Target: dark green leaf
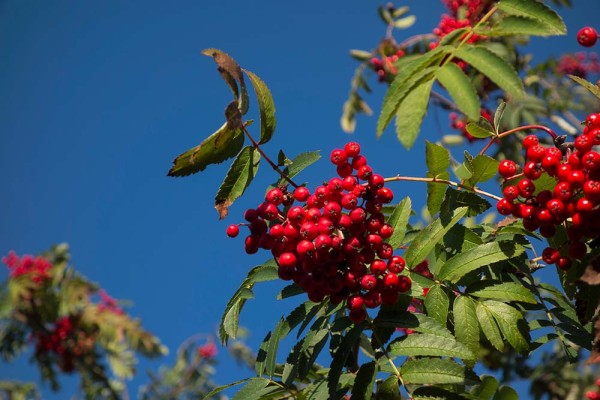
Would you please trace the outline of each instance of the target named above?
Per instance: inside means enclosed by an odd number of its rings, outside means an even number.
[[[421,386],[415,390],[412,394],[411,398],[414,400],[468,400],[466,399],[472,400],[471,396],[467,397],[462,395],[439,387],[431,386]]]
[[[400,371],[405,384],[461,384],[470,385],[478,382],[478,379],[468,372],[465,367],[449,359],[423,358],[424,359],[407,360],[402,366]]]
[[[352,399],[359,400],[367,400],[371,399],[372,395],[373,387],[377,371],[375,360],[361,365],[357,373],[352,390]]]
[[[436,71],[436,77],[440,83],[448,92],[460,111],[464,114],[471,120],[478,120],[480,116],[480,101],[476,91],[471,81],[460,68],[454,63],[448,63]]]
[[[400,395],[399,386],[398,380],[396,376],[390,376],[382,382],[379,386],[376,397],[377,400],[402,400],[402,396]]]
[[[468,209],[466,216],[470,217],[480,215],[492,206],[489,202],[478,195],[467,191],[460,191],[450,187],[447,187],[444,199],[440,207],[441,213],[448,213],[459,207],[467,207]]]
[[[528,328],[521,312],[509,305],[495,300],[487,300],[479,303],[484,307],[491,312],[498,324],[503,335],[515,350],[522,353],[526,353],[529,349],[529,342]]]
[[[499,9],[511,15],[516,16],[524,17],[535,20],[544,25],[547,34],[558,35],[562,35],[566,34],[566,27],[562,19],[557,13],[542,2],[536,1],[510,0],[501,0],[498,4]]]
[[[491,400],[499,386],[499,383],[495,377],[488,375],[482,375],[481,378],[481,383],[475,386],[470,390],[470,394],[476,397],[481,400]]]
[[[487,181],[497,175],[497,169],[500,162],[486,155],[477,155],[472,161],[473,171],[472,176],[469,178],[468,183],[469,185],[474,186],[479,183]]]
[[[503,89],[510,95],[514,97],[519,97],[524,95],[523,86],[519,77],[511,65],[494,53],[484,47],[476,46],[463,46],[455,51],[454,55],[468,63],[483,74],[487,76],[490,80]]]
[[[260,155],[252,146],[248,146],[241,150],[237,157],[232,164],[224,180],[219,189],[215,198],[215,207],[222,220],[227,214],[229,206],[238,198],[242,195],[253,179],[258,169],[260,159]]]
[[[282,289],[280,293],[277,296],[277,300],[280,300],[298,295],[305,293],[304,289],[301,288],[301,287],[294,283],[294,284],[289,285]]]
[[[267,143],[271,138],[275,130],[276,125],[275,108],[273,99],[271,93],[265,83],[256,75],[248,70],[243,70],[249,77],[254,89],[258,102],[260,115],[261,135],[259,144]]]
[[[418,84],[434,73],[434,69],[426,69],[431,65],[438,62],[439,60],[450,48],[449,46],[438,46],[437,48],[411,60],[410,62],[403,65],[389,87],[384,98],[380,116],[377,123],[376,133],[379,138],[392,119],[396,112],[401,102],[411,89]]]
[[[410,91],[400,103],[396,113],[396,133],[399,140],[406,149],[410,149],[413,145],[419,133],[422,121],[427,111],[431,91],[434,79],[432,78],[420,84]]]
[[[272,260],[262,265],[256,267],[249,271],[248,275],[239,288],[232,297],[227,304],[221,319],[219,330],[219,336],[222,343],[226,344],[229,338],[235,338],[237,335],[240,312],[247,300],[254,297],[252,289],[255,283],[266,281],[279,279],[276,263]]]
[[[438,274],[438,279],[443,280],[448,280],[455,283],[468,273],[484,266],[497,262],[506,260],[517,256],[521,254],[525,251],[524,247],[514,242],[491,242],[469,250],[453,257],[446,262],[440,270]]]
[[[468,209],[465,207],[460,207],[447,214],[442,215],[431,223],[417,234],[408,248],[405,254],[405,259],[408,266],[412,267],[423,261],[434,248],[436,244],[440,242],[445,234],[467,213]]]
[[[394,232],[390,238],[389,237],[388,243],[396,250],[403,242],[405,235],[409,218],[411,214],[411,201],[409,197],[406,197],[396,206],[393,212],[387,221],[394,229]]]
[[[485,287],[474,290],[467,289],[470,295],[477,297],[507,301],[516,301],[535,304],[536,300],[532,292],[527,288],[520,284],[513,282],[497,283],[499,282],[489,282]]]
[[[519,400],[519,397],[516,391],[512,388],[508,386],[502,386],[495,395],[493,399],[494,400]]]
[[[374,321],[374,324],[379,327],[405,328],[413,330],[417,332],[453,339],[453,336],[447,328],[432,318],[420,313],[412,313],[405,311],[400,312],[380,313]]]
[[[459,296],[454,300],[453,309],[454,323],[456,339],[460,342],[464,344],[475,354],[479,354],[479,325],[476,312],[476,306],[474,301],[468,296]],[[474,365],[467,365],[473,367]]]
[[[456,341],[452,338],[449,338],[427,334],[414,333],[406,336],[398,340],[393,341],[389,346],[390,354],[394,356],[428,356],[441,357],[446,356],[469,360],[473,360],[476,356],[464,345]]]
[[[469,121],[467,124],[466,129],[468,133],[472,136],[476,138],[485,138],[490,137],[494,135],[494,132],[488,130],[484,128],[480,122]],[[486,120],[482,118],[478,121],[484,120]]]
[[[219,386],[215,388],[208,393],[204,396],[204,399],[208,399],[221,392],[229,388],[249,381],[253,379],[262,379],[264,378],[259,378],[253,377],[255,378],[248,378],[224,385]]]
[[[449,179],[448,169],[450,165],[450,154],[447,149],[439,145],[426,141],[426,162],[428,169],[427,176],[428,178]],[[435,215],[439,210],[444,197],[445,189],[445,185],[437,183],[427,183],[427,207],[431,215]]]
[[[241,129],[231,129],[226,122],[214,133],[197,146],[180,155],[173,161],[173,165],[167,175],[177,177],[190,175],[204,170],[208,165],[220,163],[235,156],[243,148],[244,138],[243,133]]]
[[[484,334],[488,340],[497,350],[502,352],[504,348],[504,342],[502,337],[498,326],[490,310],[481,303],[477,303],[476,308],[476,312],[481,329]]]
[[[318,151],[307,152],[301,153],[294,158],[291,162],[291,164],[284,169],[283,173],[289,177],[289,178],[293,178],[303,170],[320,159],[321,157]],[[286,183],[285,179],[281,178],[277,185],[281,185]]]
[[[434,319],[443,326],[446,326],[449,304],[449,299],[443,288],[439,285],[433,285],[429,290],[425,298],[424,303],[428,315]]]
[[[338,389],[340,377],[348,356],[352,353],[354,345],[360,338],[361,332],[368,326],[364,323],[355,325],[350,329],[342,339],[339,346],[333,356],[329,372],[327,378],[327,385],[329,393],[329,398],[336,398],[335,395]]]

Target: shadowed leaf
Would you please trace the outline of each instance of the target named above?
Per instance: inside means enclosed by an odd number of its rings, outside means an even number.
[[[219,189],[215,198],[215,207],[219,215],[221,220],[227,215],[229,206],[238,198],[242,195],[253,179],[259,166],[260,155],[252,146],[248,146],[241,150],[237,157],[232,164],[224,180]]]

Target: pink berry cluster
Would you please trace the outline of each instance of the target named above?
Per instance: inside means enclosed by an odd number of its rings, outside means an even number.
[[[201,359],[210,360],[214,358],[217,354],[217,349],[215,344],[213,340],[208,340],[206,343],[198,347],[198,355]]]
[[[515,162],[511,160],[502,161],[499,165],[498,172],[507,181],[503,191],[503,197],[497,204],[497,211],[503,215],[512,215],[522,219],[525,228],[531,231],[538,230],[543,237],[550,238],[555,235],[557,225],[563,225],[567,228],[568,240],[555,248],[547,247],[541,255],[546,264],[555,264],[563,270],[571,267],[573,259],[582,259],[587,253],[586,241],[599,237],[600,215],[600,153],[592,150],[593,146],[600,145],[600,114],[590,114],[586,119],[586,125],[582,134],[575,138],[574,143],[548,147],[542,145],[536,136],[530,135],[523,140],[523,146],[526,151],[526,161],[520,172]],[[537,190],[535,182],[546,172],[555,182],[552,189]]]
[[[100,302],[98,305],[98,312],[110,312],[117,315],[123,315],[124,313],[123,309],[119,305],[118,301],[112,297],[108,295],[108,294],[104,289],[100,289],[98,293],[100,297]]]
[[[251,234],[245,238],[245,251],[250,254],[257,252],[259,248],[270,250],[278,265],[278,272],[281,279],[292,280],[306,292],[311,301],[320,302],[327,296],[336,304],[346,301],[351,320],[358,324],[367,317],[366,309],[396,302],[400,294],[409,290],[412,282],[408,276],[402,273],[405,268],[405,260],[400,256],[394,254],[394,249],[386,241],[395,231],[386,221],[381,208],[393,200],[393,191],[385,186],[385,180],[381,175],[374,173],[364,156],[360,154],[360,144],[351,141],[342,148],[331,151],[330,161],[337,167],[337,175],[312,191],[302,185],[290,193],[284,188],[275,188],[268,191],[264,201],[255,209],[246,210],[245,218]],[[230,225],[226,233],[233,238],[239,233],[239,225]]]
[[[394,54],[388,56],[384,56],[380,58],[374,57],[370,60],[371,66],[375,71],[377,73],[379,82],[382,82],[386,80],[386,76],[388,73],[392,75],[397,75],[397,70],[394,64],[400,58],[404,56],[405,52],[399,48]]]
[[[452,112],[449,116],[452,128],[458,130],[462,136],[468,140],[471,143],[477,140],[477,138],[473,136],[467,131],[466,126],[468,122],[467,118],[463,116],[461,117],[456,113]],[[492,115],[490,111],[485,108],[481,108],[481,117],[482,117],[491,122],[492,122]]]
[[[433,32],[440,39],[457,29],[473,26],[484,14],[489,8],[490,2],[483,0],[445,0],[443,1],[451,14],[443,14],[440,22]],[[474,34],[469,37],[468,43],[475,43],[486,38],[483,36]],[[437,47],[440,40],[430,43],[430,49]],[[464,67],[462,64],[458,66]]]
[[[444,5],[445,5],[453,17],[457,17],[460,11],[464,10],[464,15],[468,20],[473,21],[477,21],[489,8],[491,2],[484,0],[443,0]]]
[[[585,393],[586,399],[591,400],[600,400],[600,379],[597,379],[595,382],[596,386],[599,388],[595,390],[596,391],[590,390]]]
[[[8,255],[2,258],[2,262],[10,269],[10,277],[14,278],[25,275],[29,275],[31,280],[37,283],[41,283],[50,278],[50,272],[52,265],[48,260],[40,256],[34,257],[30,255],[26,255],[19,257],[14,251],[10,251]]]
[[[92,352],[94,347],[95,340],[94,336],[84,331],[79,325],[79,318],[75,316],[66,316],[58,319],[50,330],[44,332],[36,333],[33,337],[37,356],[57,356],[58,360],[57,364],[62,371],[68,373],[73,372],[76,359]]]
[[[556,72],[561,75],[569,74],[570,75],[574,75],[585,79],[590,74],[596,74],[600,73],[600,63],[596,54],[597,53],[589,53],[589,55],[583,52],[578,52],[574,54],[565,54],[560,58],[556,67]]]

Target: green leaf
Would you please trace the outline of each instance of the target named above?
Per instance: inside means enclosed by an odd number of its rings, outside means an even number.
[[[520,284],[513,282],[498,283],[496,280],[491,282],[484,282],[485,286],[476,290],[467,289],[468,293],[473,296],[482,298],[509,301],[518,301],[532,304],[536,304],[537,302],[532,292],[527,288]]]
[[[437,48],[411,60],[403,66],[395,77],[387,91],[382,104],[381,111],[377,124],[376,134],[379,138],[389,124],[396,112],[401,102],[411,89],[434,73],[434,69],[428,69],[427,67],[438,62],[441,58],[450,48],[450,46],[438,46]]]
[[[454,300],[453,309],[454,322],[456,339],[460,342],[464,344],[475,354],[479,354],[479,325],[476,312],[476,306],[474,301],[470,297],[461,295]],[[474,364],[468,366],[473,368]]]
[[[495,242],[487,243],[459,254],[450,259],[443,265],[438,274],[438,279],[443,280],[448,280],[455,283],[468,273],[484,266],[497,262],[506,260],[517,256],[521,254],[525,251],[524,247],[514,242]]]
[[[498,391],[493,398],[493,400],[519,400],[519,397],[516,391],[512,388],[508,386],[502,386]]]
[[[448,311],[449,305],[449,299],[443,288],[439,285],[435,285],[430,288],[425,298],[424,303],[428,315],[434,319],[443,326],[445,326],[447,322]]]
[[[275,130],[276,125],[275,108],[272,95],[265,83],[255,74],[247,70],[243,70],[249,77],[254,89],[258,102],[260,115],[261,135],[259,144],[267,143],[271,138]]]
[[[589,91],[595,96],[600,99],[600,87],[591,83],[584,79],[577,76],[571,75],[567,75],[568,77],[576,82],[585,88]]]
[[[520,97],[524,95],[523,85],[518,75],[513,68],[513,67],[497,55],[484,47],[478,46],[464,46],[459,48],[455,51],[454,56],[461,59],[466,62],[486,76],[493,82],[513,97]]]
[[[253,379],[265,379],[263,378],[258,378],[254,377],[252,378],[248,378],[240,380],[224,385],[219,386],[215,388],[208,393],[202,398],[206,399],[209,399],[215,395],[229,388],[249,381]]]
[[[273,259],[270,261],[249,271],[247,278],[242,283],[227,304],[221,319],[219,330],[219,336],[222,343],[226,344],[229,338],[235,338],[237,335],[239,320],[239,315],[246,301],[254,297],[252,289],[255,283],[279,279],[277,271],[277,267]]]
[[[566,27],[562,19],[557,13],[542,2],[536,1],[510,0],[501,0],[498,4],[498,8],[510,15],[518,16],[536,20],[541,24],[543,24],[548,35],[566,35]]]
[[[392,342],[389,346],[390,354],[394,356],[413,356],[456,357],[461,359],[472,360],[476,357],[467,347],[451,338],[442,337],[429,334],[418,334],[414,333]]]
[[[441,85],[447,90],[450,96],[461,112],[467,116],[471,120],[478,120],[480,116],[480,101],[476,91],[471,81],[460,68],[454,63],[449,63],[436,71],[436,77]]]
[[[286,167],[282,172],[290,178],[294,177],[298,174],[303,170],[320,159],[321,157],[319,151],[313,151],[301,153],[292,159],[291,164]],[[286,183],[285,179],[281,178],[276,185],[282,185]]]
[[[441,205],[440,210],[441,213],[448,213],[459,207],[467,207],[468,209],[466,216],[470,217],[480,215],[491,207],[491,205],[488,201],[476,194],[470,192],[457,190],[451,187],[447,187],[444,199]]]
[[[371,399],[372,395],[373,386],[375,381],[376,373],[377,375],[376,362],[372,360],[371,362],[365,363],[361,365],[357,373],[352,390],[352,399],[359,400],[367,400]]]
[[[480,303],[480,304],[491,312],[498,324],[503,335],[515,350],[521,353],[526,353],[529,349],[529,342],[528,328],[521,312],[509,305],[495,300],[487,300]]]
[[[390,376],[381,383],[378,388],[376,399],[381,400],[402,400],[402,396],[400,395],[398,379],[395,375]]]
[[[406,149],[410,149],[413,145],[419,133],[422,121],[427,111],[431,91],[434,79],[432,78],[420,84],[410,91],[400,103],[396,113],[396,133],[399,140]]]
[[[260,159],[260,155],[252,146],[248,146],[241,150],[237,157],[232,164],[224,180],[219,189],[215,198],[215,207],[221,219],[227,215],[229,206],[238,198],[242,195],[253,179],[258,169]]]
[[[473,171],[472,176],[469,178],[468,183],[469,185],[474,186],[479,183],[487,181],[497,175],[497,170],[499,163],[499,161],[490,157],[486,155],[477,155],[472,161]]]
[[[506,102],[502,101],[498,106],[495,112],[494,117],[494,127],[496,134],[499,134],[500,124],[505,111],[507,106]]]
[[[335,395],[338,389],[339,382],[342,371],[346,362],[346,360],[351,353],[354,345],[360,338],[361,333],[367,326],[364,322],[353,326],[343,337],[339,346],[333,356],[330,368],[327,377],[327,385],[329,392],[329,398],[336,398]]]
[[[405,253],[405,260],[410,267],[415,266],[426,258],[434,248],[436,244],[440,242],[444,236],[467,212],[467,207],[460,207],[447,214],[442,215],[419,232],[415,237]]]
[[[450,154],[448,150],[442,146],[426,141],[426,162],[428,169],[427,176],[428,178],[449,179],[448,169],[450,165]],[[435,215],[440,210],[440,206],[443,200],[446,186],[438,183],[427,183],[427,204],[428,210],[431,215]]]
[[[413,391],[412,394],[411,399],[416,400],[468,400],[466,399],[472,400],[471,396],[464,396],[460,394],[438,387],[434,386],[422,386]]]
[[[242,71],[236,61],[227,54],[219,49],[210,48],[202,51],[201,53],[213,58],[218,67],[219,72],[232,91],[237,101],[237,105],[240,112],[243,116],[247,113],[249,106],[249,99],[246,88]],[[239,83],[239,92],[238,90],[237,83]]]
[[[244,400],[252,398],[260,398],[256,397],[258,392],[259,392],[266,388],[269,384],[271,380],[260,377],[255,377],[248,380],[247,384],[236,393],[232,398],[232,400]]]
[[[490,400],[497,390],[499,386],[499,383],[495,377],[488,375],[482,375],[481,378],[481,383],[475,386],[470,390],[470,394],[476,397],[481,400]]]
[[[461,384],[468,385],[476,383],[479,381],[472,373],[468,373],[465,367],[449,359],[423,358],[425,359],[408,360],[403,364],[400,371],[405,384]]]
[[[485,128],[481,122],[483,120],[488,121],[483,118],[479,118],[479,122],[469,121],[466,126],[467,132],[472,136],[476,138],[481,138],[481,139],[493,136],[495,133]]]
[[[405,328],[413,330],[417,332],[453,339],[453,334],[445,327],[447,326],[441,324],[434,319],[421,313],[412,313],[405,311],[397,312],[396,310],[388,313],[382,312],[374,319],[374,324],[379,327]]]
[[[390,216],[387,221],[394,229],[393,235],[389,238],[388,243],[395,249],[399,248],[403,242],[405,235],[409,218],[411,214],[411,201],[409,197],[405,197],[394,209],[393,213]]]
[[[303,289],[298,285],[294,283],[289,285],[282,289],[280,293],[277,296],[277,300],[281,300],[284,299],[305,293],[304,289]]]
[[[275,366],[277,352],[280,340],[289,333],[289,326],[286,326],[286,320],[281,318],[273,332],[269,332],[261,345],[255,366],[256,372],[258,376],[265,374],[270,378],[272,378]]]
[[[554,29],[548,29],[548,26],[541,21],[529,18],[518,16],[507,16],[494,25],[492,29],[481,33],[489,37],[507,36],[524,35],[539,36],[552,36],[557,34]]]
[[[235,156],[243,148],[244,138],[243,133],[241,129],[232,129],[226,122],[214,133],[197,146],[176,157],[170,170],[167,175],[177,177],[190,175],[204,170],[208,165],[220,163]]]
[[[482,331],[488,340],[492,345],[495,348],[499,351],[502,352],[504,348],[504,342],[502,337],[498,326],[490,310],[487,309],[482,303],[478,302],[476,306],[476,312],[479,323]]]

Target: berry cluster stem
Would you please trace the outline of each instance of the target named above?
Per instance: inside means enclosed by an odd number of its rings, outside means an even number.
[[[489,142],[485,145],[479,153],[479,155],[483,155],[490,148],[493,143],[502,138],[510,135],[520,131],[529,130],[541,130],[549,134],[554,141],[558,137],[556,133],[551,129],[545,126],[541,125],[526,125],[524,126],[518,127],[501,133],[496,136],[492,137]]]
[[[254,147],[269,164],[277,173],[291,185],[295,188],[300,187],[296,183],[292,181],[292,179],[283,172],[266,154],[262,149],[259,144],[251,135],[243,124],[241,124],[242,130],[252,143]]]
[[[397,181],[411,181],[416,182],[437,183],[455,187],[468,190],[483,196],[485,196],[498,201],[502,198],[492,194],[484,191],[480,189],[456,182],[445,179],[433,178],[411,177],[401,176],[397,176],[388,178],[384,178],[386,182]]]

